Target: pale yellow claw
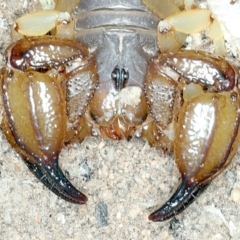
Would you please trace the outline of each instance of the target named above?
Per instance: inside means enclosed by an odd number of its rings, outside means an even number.
[[[61,38],[74,39],[74,24],[71,15],[70,15],[73,10],[80,1],[78,0],[67,1],[59,0],[42,0],[40,1],[43,10],[25,15],[17,19],[12,29],[12,38],[15,40],[21,39],[24,36],[41,36],[45,35],[51,31],[51,34],[57,37]]]
[[[143,3],[157,15],[164,19],[159,22],[157,33],[157,37],[159,46],[162,52],[175,52],[179,50],[186,40],[187,34],[191,34],[198,33],[204,30],[209,30],[209,36],[212,40],[215,48],[215,53],[219,55],[225,55],[226,53],[224,42],[223,33],[218,21],[212,14],[210,10],[202,9],[195,9],[194,2],[193,0],[162,1],[143,0]],[[180,11],[184,9],[184,11]]]
[[[162,26],[160,21],[158,28],[162,28],[163,32],[157,30],[157,36],[158,44],[161,50],[161,52],[168,52],[170,51],[175,52],[181,48],[185,41],[187,36],[185,33],[177,32],[173,30],[170,30],[171,26],[168,24],[163,24]],[[178,5],[179,4],[180,5],[184,4],[182,0],[178,1],[178,3],[172,0],[168,1],[143,0],[141,1],[152,11],[157,15],[164,19],[170,16],[178,13],[182,11],[180,9]]]
[[[174,29],[174,31],[190,34],[199,32],[208,27],[211,23],[211,13],[209,10],[199,9],[195,9],[193,10],[183,11],[172,15],[163,20],[165,23],[165,25],[169,25],[170,27]]]
[[[59,25],[64,24],[66,24],[72,21],[70,14],[66,12],[61,12],[54,10],[48,10],[44,11],[41,11],[26,15],[23,16],[16,20],[15,25],[15,31],[25,36],[41,36],[46,34],[50,31],[52,30]]]
[[[175,52],[179,50],[185,41],[187,34],[190,34],[202,31],[204,29],[210,26],[212,20],[211,17],[211,12],[208,10],[199,9],[197,10],[191,10],[179,12],[171,15],[163,20],[159,22],[157,34],[158,43],[162,52],[169,52],[167,51]]]

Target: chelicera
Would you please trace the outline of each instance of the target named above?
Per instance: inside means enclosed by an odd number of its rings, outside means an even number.
[[[164,205],[149,216],[149,220],[158,221],[167,220],[185,209],[205,190],[213,179],[229,165],[237,149],[239,137],[239,101],[238,76],[235,69],[222,57],[201,51],[179,50],[185,40],[188,33],[199,31],[207,27],[211,28],[211,36],[216,47],[216,55],[224,54],[224,42],[217,22],[208,10],[192,10],[181,12],[181,2],[148,0],[128,1],[123,0],[109,1],[81,0],[83,1],[58,1],[54,10],[46,10],[20,17],[14,25],[13,36],[17,40],[8,47],[5,54],[6,66],[1,69],[1,103],[3,110],[2,128],[9,142],[20,155],[28,167],[38,179],[57,195],[70,202],[82,204],[86,203],[87,197],[73,186],[64,175],[58,165],[58,156],[63,146],[83,139],[92,134],[116,140],[124,138],[141,137],[145,138],[151,146],[169,153],[174,152],[175,160],[182,177],[181,184],[174,194]],[[75,13],[75,31],[70,14],[78,3]],[[195,21],[200,16],[201,21]]]

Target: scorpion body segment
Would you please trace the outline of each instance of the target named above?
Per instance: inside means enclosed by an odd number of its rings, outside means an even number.
[[[65,6],[63,1],[58,1],[52,17],[56,29],[52,29],[52,22],[46,27],[47,31],[57,32],[56,36],[38,36],[26,27],[24,16],[14,29],[20,31],[25,37],[11,44],[5,52],[6,66],[2,68],[0,77],[1,87],[0,93],[3,110],[2,128],[9,142],[21,156],[31,171],[50,189],[59,196],[71,202],[82,204],[87,201],[87,197],[76,189],[63,174],[58,165],[58,157],[62,147],[76,141],[82,141],[87,135],[97,135],[115,140],[124,138],[141,137],[145,138],[151,146],[166,152],[174,152],[175,161],[181,174],[181,184],[171,198],[159,209],[150,215],[149,219],[155,221],[166,220],[181,212],[195,200],[209,185],[212,180],[229,165],[237,149],[239,138],[239,128],[240,118],[239,107],[240,103],[237,71],[222,57],[199,51],[177,49],[186,37],[186,32],[173,31],[174,26],[159,33],[158,24],[161,19],[172,22],[171,14],[182,17],[181,8],[171,1],[159,1],[159,6],[155,7],[157,1],[123,0],[112,1],[82,0],[74,11],[75,27],[75,41],[62,38],[66,26],[59,26],[59,11],[66,7],[69,12],[76,1],[69,1],[69,7]],[[73,25],[69,19],[64,19],[61,25]],[[71,38],[69,27],[65,38]],[[201,11],[204,15],[209,16],[209,11]],[[33,15],[34,19],[45,12]],[[206,26],[211,21],[206,20]],[[192,18],[192,11],[188,17]],[[167,7],[167,11],[162,11]]]
[[[88,46],[89,50],[96,58],[98,70],[98,87],[89,106],[89,113],[97,124],[101,126],[101,130],[109,137],[114,139],[118,139],[132,135],[134,130],[132,126],[140,125],[146,117],[148,110],[146,103],[146,99],[143,92],[145,77],[147,70],[147,64],[152,57],[155,56],[159,48],[156,39],[156,27],[160,18],[153,14],[139,1],[130,2],[121,0],[116,2],[106,1],[102,2],[94,1],[89,2],[81,1],[76,10],[77,16],[75,19],[75,25],[77,32],[75,36],[76,41],[83,43]],[[122,74],[126,76],[115,78],[112,75],[117,75],[121,76]],[[131,97],[127,100],[127,96]]]

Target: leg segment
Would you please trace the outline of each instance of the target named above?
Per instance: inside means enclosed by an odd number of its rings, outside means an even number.
[[[202,9],[196,9],[194,6],[194,1],[192,0],[185,1],[161,0],[142,0],[143,3],[153,12],[162,18],[163,20],[160,21],[157,30],[157,37],[159,46],[162,52],[175,52],[179,50],[182,46],[185,41],[187,34],[192,34],[197,33],[209,28],[209,36],[213,41],[215,53],[221,55],[225,55],[226,53],[223,34],[219,22],[214,17],[210,10]],[[183,11],[179,10],[181,9],[186,9]]]
[[[74,39],[74,25],[73,20],[70,14],[71,14],[73,10],[79,2],[79,0],[70,0],[66,1],[60,0],[55,0],[48,1],[44,0],[40,0],[43,10],[25,15],[17,19],[12,29],[12,38],[15,40],[20,39],[24,36],[43,36],[51,31],[51,34],[60,38],[70,39]]]

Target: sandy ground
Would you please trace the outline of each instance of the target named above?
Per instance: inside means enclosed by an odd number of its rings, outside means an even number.
[[[200,239],[217,240],[240,239],[240,159],[239,152],[228,169],[212,183],[208,190],[180,215],[172,220],[161,223],[153,223],[148,220],[147,216],[169,198],[178,185],[179,174],[172,157],[162,155],[151,147],[143,140],[134,139],[129,142],[125,141],[114,142],[106,140],[91,138],[86,139],[82,144],[75,144],[63,149],[60,158],[61,167],[75,186],[84,192],[89,198],[88,204],[82,206],[71,204],[59,198],[46,189],[28,170],[20,158],[8,144],[5,138],[1,133],[0,141],[0,240],[15,239],[31,240],[76,239],[149,239],[153,240],[158,239],[181,240]],[[23,0],[0,0],[0,66],[4,66],[2,53],[10,41],[10,26],[17,17],[29,11],[35,7],[37,1]],[[87,166],[89,178],[83,177],[83,167]],[[105,209],[105,218],[98,212],[101,208]]]

